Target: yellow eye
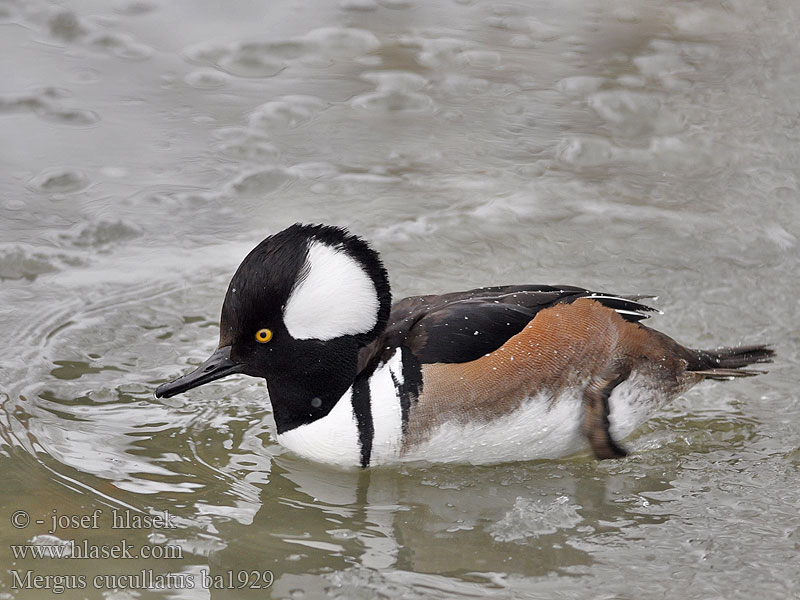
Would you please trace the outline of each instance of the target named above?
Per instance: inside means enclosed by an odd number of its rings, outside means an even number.
[[[270,341],[273,336],[273,332],[269,329],[265,328],[259,330],[255,335],[256,340],[261,343],[265,343]]]

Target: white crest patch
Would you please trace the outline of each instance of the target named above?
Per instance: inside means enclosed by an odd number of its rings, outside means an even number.
[[[284,309],[284,322],[290,334],[296,339],[307,339],[328,340],[341,336],[368,332],[376,325],[378,316],[379,301],[375,285],[362,266],[342,249],[315,241],[310,244],[304,269],[305,277],[295,286]]]

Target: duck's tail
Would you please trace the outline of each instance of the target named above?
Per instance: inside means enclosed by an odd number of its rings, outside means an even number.
[[[705,379],[726,380],[733,378],[754,376],[767,372],[762,370],[741,368],[756,363],[770,363],[775,354],[774,350],[768,345],[750,345],[730,348],[722,348],[711,350],[694,350],[693,359],[689,361],[688,371]]]

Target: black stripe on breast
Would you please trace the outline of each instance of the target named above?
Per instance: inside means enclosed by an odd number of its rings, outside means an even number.
[[[399,398],[401,409],[401,415],[402,433],[404,437],[407,433],[409,417],[412,404],[417,402],[422,389],[423,382],[422,377],[421,363],[413,353],[406,347],[401,347],[401,366],[403,377],[402,383],[398,380],[394,373],[390,373]]]
[[[371,402],[369,384],[370,377],[359,377],[353,385],[352,400],[352,405],[357,425],[359,437],[359,443],[361,451],[361,467],[365,468],[369,466],[371,457],[372,446],[374,435],[374,427],[371,409]]]

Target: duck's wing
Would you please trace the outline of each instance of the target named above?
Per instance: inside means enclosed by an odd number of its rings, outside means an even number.
[[[522,285],[483,288],[441,295],[407,297],[393,306],[387,327],[379,338],[362,350],[359,362],[359,371],[388,358],[401,345],[412,353],[420,364],[439,363],[460,363],[474,360],[499,348],[510,338],[518,333],[543,309],[562,303],[571,303],[580,298],[592,298],[617,312],[627,321],[638,322],[656,310],[640,302],[645,296],[621,296],[594,292],[582,288],[566,286]]]

